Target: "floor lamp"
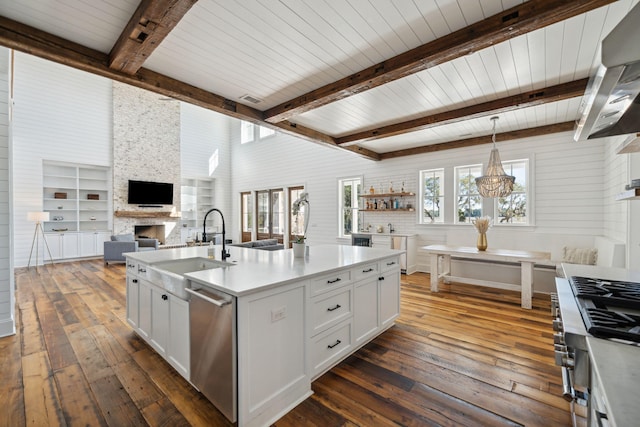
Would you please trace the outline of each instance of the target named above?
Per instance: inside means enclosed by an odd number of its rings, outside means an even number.
[[[52,258],[51,253],[46,240],[42,226],[42,221],[49,221],[50,217],[49,212],[28,212],[28,220],[36,222],[28,264],[29,269],[34,247],[36,247],[36,271],[38,266],[39,240],[39,234],[42,234],[42,239],[49,255],[52,264]],[[43,254],[43,265],[46,263]]]

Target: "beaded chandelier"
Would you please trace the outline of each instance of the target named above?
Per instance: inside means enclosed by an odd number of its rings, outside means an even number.
[[[493,147],[490,154],[489,162],[484,175],[475,179],[478,190],[481,196],[487,198],[504,197],[509,195],[513,191],[513,187],[515,180],[515,176],[506,175],[502,166],[498,150],[496,146],[496,123],[499,117],[495,116],[490,119],[493,123],[493,133],[492,137]]]

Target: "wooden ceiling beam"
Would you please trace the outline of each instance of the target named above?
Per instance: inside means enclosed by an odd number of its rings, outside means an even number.
[[[127,74],[135,74],[142,66],[146,60],[190,9],[197,0],[142,0],[109,54],[109,67]]]
[[[273,123],[286,120],[314,109],[410,75],[456,59],[515,37],[609,4],[615,0],[530,0],[464,28],[415,48],[332,83],[280,104],[265,111],[264,117],[266,121]]]
[[[491,135],[476,137],[462,140],[433,144],[420,147],[394,151],[392,152],[380,153],[380,160],[386,160],[405,156],[436,152],[446,150],[469,147],[479,145],[492,143]],[[496,139],[500,142],[511,140],[564,132],[573,130],[575,126],[575,121],[566,122],[532,128],[517,130],[496,134]]]
[[[551,102],[556,102],[567,99],[583,96],[588,79],[582,79],[553,86],[478,104],[389,125],[344,136],[335,139],[338,145],[345,146],[359,142],[374,140],[432,128],[438,126],[452,124],[466,120],[478,118],[491,114],[500,114],[522,108],[531,107]]]
[[[355,153],[370,160],[379,160],[379,155],[371,150],[348,147],[340,148],[332,137],[310,129],[285,123],[274,124],[265,122],[261,111],[150,70],[141,68],[133,75],[122,72],[109,67],[109,56],[103,53],[34,28],[0,16],[0,45],[87,72],[144,89],[242,120],[266,127],[313,142]]]

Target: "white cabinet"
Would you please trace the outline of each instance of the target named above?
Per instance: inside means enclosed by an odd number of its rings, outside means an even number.
[[[380,328],[385,329],[393,324],[394,320],[399,316],[400,308],[400,282],[399,271],[397,267],[388,270],[379,278],[379,310]]]
[[[181,236],[184,241],[189,237],[195,238],[197,233],[202,231],[202,224],[204,219],[204,215],[213,207],[214,200],[214,180],[205,178],[183,178],[181,182],[181,215],[182,229]],[[208,229],[207,232],[214,231]]]
[[[237,340],[238,378],[238,426],[258,426],[271,425],[274,421],[311,394],[311,381],[306,365],[305,298],[307,281],[301,281],[237,298],[238,335]]]
[[[400,268],[399,255],[377,262],[372,262],[348,269],[342,269],[310,280],[308,296],[306,304],[309,342],[309,369],[313,380],[384,330],[390,326],[399,314]]]
[[[79,256],[79,238],[78,233],[46,233],[45,238],[53,259],[75,258]]]
[[[85,232],[80,234],[80,250],[81,256],[99,256],[104,254],[104,242],[110,239],[110,232]]]
[[[189,303],[173,295],[169,295],[169,307],[170,317],[169,334],[166,357],[170,364],[185,378],[189,378],[190,366],[190,337],[188,332],[189,318]]]
[[[372,237],[372,247],[377,248],[382,248],[387,249],[391,248],[391,245],[392,241],[391,236],[387,235],[379,235],[373,234]]]
[[[405,253],[400,258],[401,273],[411,274],[417,271],[417,244],[416,235],[390,235],[386,234],[380,235],[372,234],[372,246],[378,248],[385,248],[405,250]]]
[[[354,329],[355,345],[365,342],[375,334],[379,326],[378,305],[378,276],[360,281],[355,284],[355,288]]]
[[[341,323],[313,337],[312,337],[309,350],[311,360],[310,365],[313,378],[317,378],[319,375],[332,367],[349,354],[352,347],[352,327],[351,318]]]
[[[399,304],[400,280],[399,258],[395,257],[380,262],[375,270],[369,267],[361,269],[360,280],[354,284],[355,291],[354,302],[354,329],[355,345],[359,347],[388,327],[392,325],[394,320],[398,317],[400,308]]]
[[[161,286],[156,285],[147,279],[146,265],[127,258],[126,262],[127,272],[127,305],[126,309],[127,321],[141,337],[145,340],[186,379],[190,380],[190,352],[189,329],[189,303],[170,293]]]
[[[103,255],[102,244],[105,235],[109,237],[111,226],[111,174],[109,168],[104,167],[45,161],[43,165],[43,210],[49,213],[51,219],[43,223],[43,227],[48,239],[55,241],[51,250],[54,259],[60,259]],[[57,233],[64,237],[55,237]]]
[[[136,330],[141,337],[149,342],[152,328],[151,320],[152,321],[152,284],[144,279],[138,278],[139,291],[138,304],[139,302],[138,313],[139,319],[138,327]]]
[[[126,301],[126,312],[127,322],[136,330],[139,326],[139,279],[135,276],[127,276]]]
[[[170,315],[169,308],[169,295],[166,290],[152,284],[151,287],[151,322],[150,343],[159,354],[166,358],[168,340]]]

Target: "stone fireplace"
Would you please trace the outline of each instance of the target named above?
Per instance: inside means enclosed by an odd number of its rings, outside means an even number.
[[[134,225],[134,232],[135,238],[154,238],[158,240],[160,245],[165,245],[165,225]]]

